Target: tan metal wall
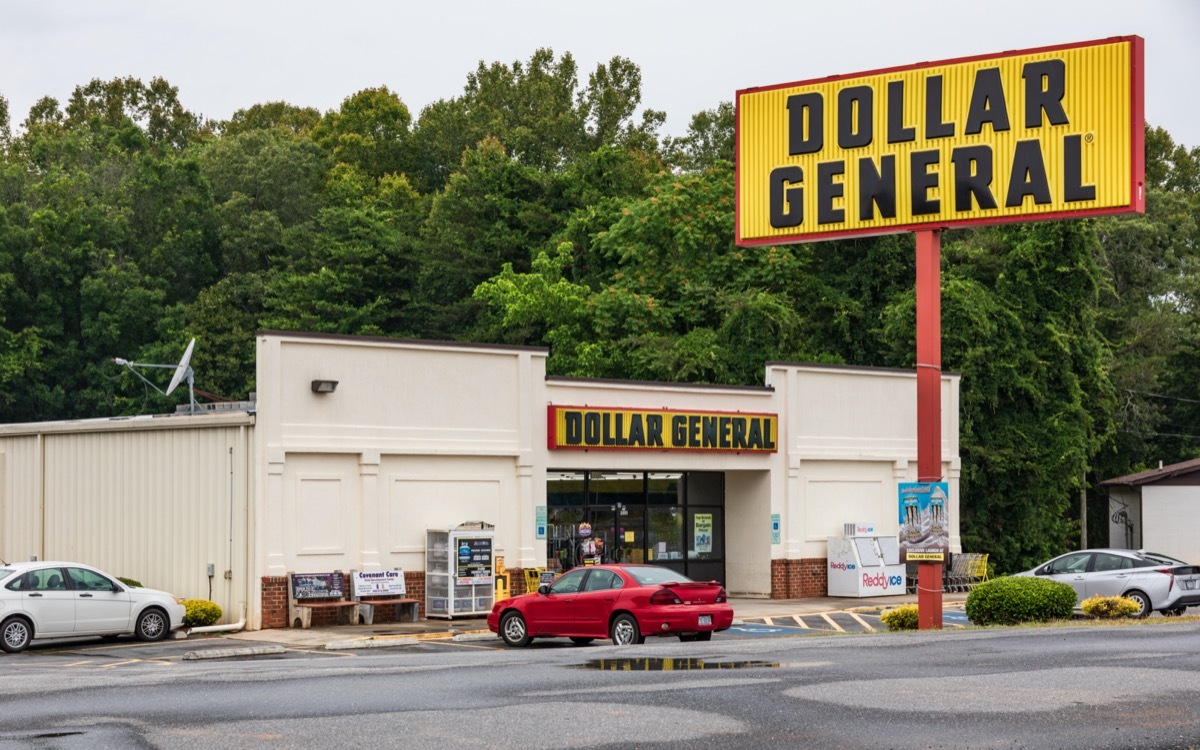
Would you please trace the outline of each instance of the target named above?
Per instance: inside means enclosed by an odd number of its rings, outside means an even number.
[[[247,525],[253,506],[253,416],[245,413],[70,422],[0,427],[0,453],[3,457],[3,477],[0,483],[0,556],[7,560],[52,559],[82,562],[185,598],[211,599],[225,610],[224,623],[241,619],[258,586],[249,565],[252,541]],[[215,576],[208,578],[207,564],[212,563]]]

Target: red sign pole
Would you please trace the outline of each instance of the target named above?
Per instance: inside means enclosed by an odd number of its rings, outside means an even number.
[[[941,421],[941,322],[940,299],[940,230],[922,230],[916,232],[916,348],[917,380],[917,457],[919,482],[938,482],[942,480]],[[920,561],[918,565],[918,625],[921,630],[942,628],[942,589],[943,563]]]

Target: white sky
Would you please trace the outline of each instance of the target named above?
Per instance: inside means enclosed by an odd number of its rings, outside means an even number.
[[[0,94],[10,101],[12,125],[18,126],[38,98],[52,95],[64,105],[72,90],[94,78],[161,76],[178,88],[185,107],[207,118],[226,119],[238,109],[277,99],[328,111],[362,88],[385,85],[400,96],[416,118],[427,103],[461,94],[468,73],[480,62],[527,60],[539,46],[573,54],[579,66],[581,85],[596,64],[621,55],[639,65],[643,76],[643,104],[668,113],[663,135],[684,133],[693,114],[733,98],[738,89],[958,57],[1137,34],[1145,39],[1146,118],[1191,148],[1200,144],[1200,0],[773,0],[717,2],[710,0],[420,0],[290,0],[281,3],[256,0],[0,0]]]

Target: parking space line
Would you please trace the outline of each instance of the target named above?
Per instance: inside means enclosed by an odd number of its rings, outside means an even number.
[[[820,615],[835,631],[840,632],[845,632],[845,630],[837,623],[826,613],[820,613]]]
[[[60,666],[66,667],[70,667],[81,666],[94,663],[95,660],[90,659],[66,664]]]
[[[801,617],[797,615],[792,616],[792,618],[797,625],[802,628],[811,629],[806,625]]]
[[[849,612],[847,613],[864,628],[866,632],[876,632],[876,629],[865,620],[857,614],[853,612]]]

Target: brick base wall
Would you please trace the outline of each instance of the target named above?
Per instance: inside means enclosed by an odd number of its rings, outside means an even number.
[[[811,598],[827,596],[828,587],[827,558],[807,558],[797,560],[773,559],[771,566],[771,599],[781,599]]]
[[[293,624],[288,622],[289,580],[287,576],[281,577],[262,577],[261,582],[263,597],[262,628],[287,628]],[[419,618],[425,618],[425,573],[420,571],[415,572],[405,571],[406,596],[419,601]],[[338,624],[339,612],[335,609],[319,610],[312,611],[311,626],[330,626]],[[395,607],[376,605],[373,622],[377,624],[395,622]],[[348,573],[346,574],[346,591],[352,591]]]

